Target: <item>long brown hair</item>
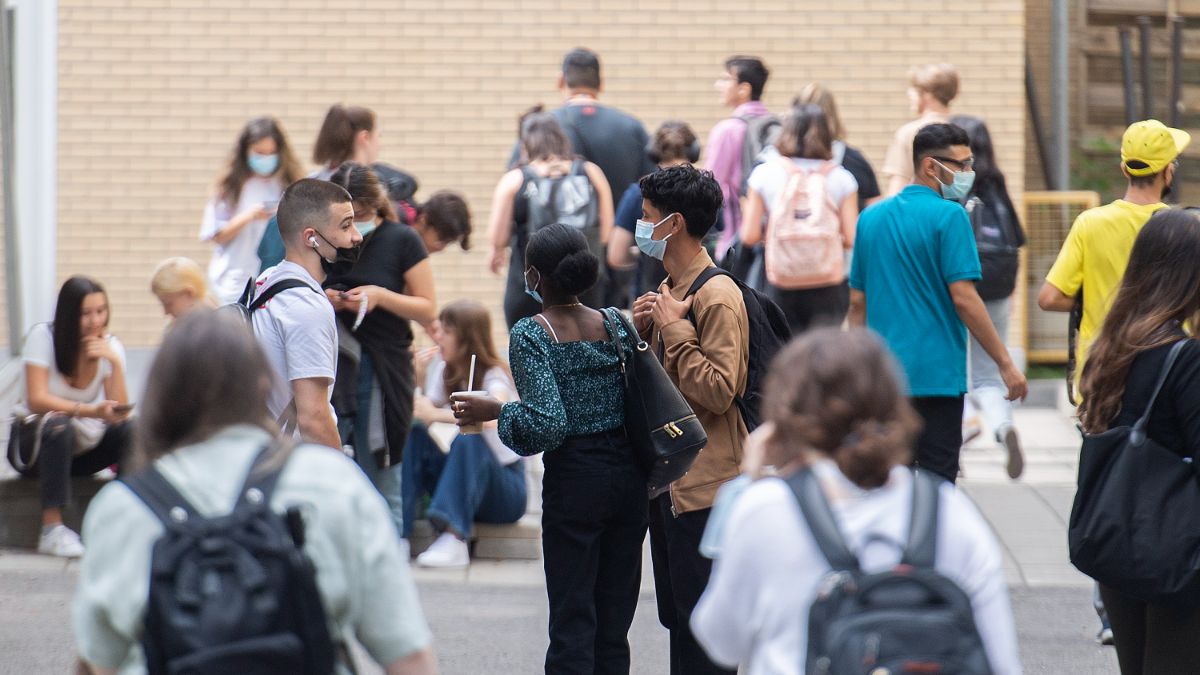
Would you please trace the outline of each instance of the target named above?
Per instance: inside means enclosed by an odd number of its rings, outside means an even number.
[[[266,357],[242,318],[221,311],[198,309],[181,316],[164,338],[151,367],[137,425],[137,439],[133,462],[135,470],[179,447],[199,442],[228,427],[241,424],[257,426],[272,433],[278,432],[270,420],[266,402],[272,376]]]
[[[520,127],[521,161],[525,163],[540,160],[570,160],[575,156],[569,139],[558,120],[551,113],[543,112],[542,106],[538,105],[531,109],[521,116]]]
[[[832,138],[828,122],[822,109],[816,104],[800,104],[791,108],[782,118],[780,135],[775,145],[780,154],[786,157],[825,160],[832,159]]]
[[[1089,434],[1106,431],[1119,413],[1131,365],[1140,353],[1176,341],[1178,325],[1189,320],[1195,327],[1200,311],[1200,217],[1189,211],[1178,209],[1163,209],[1152,216],[1136,238],[1122,282],[1098,335],[1089,350],[1081,381],[1082,402],[1078,411],[1081,424]]]
[[[457,355],[445,355],[446,365],[443,378],[447,393],[467,390],[471,355],[476,355],[475,388],[480,387],[484,376],[491,368],[500,367],[511,376],[508,366],[499,356],[492,338],[491,319],[487,308],[477,300],[463,299],[448,304],[440,311],[439,320],[443,329],[453,331],[461,353]]]
[[[354,156],[356,134],[360,131],[374,132],[376,124],[375,113],[369,108],[336,104],[330,107],[319,131],[313,150],[313,162],[321,166],[336,166]]]
[[[386,191],[373,170],[367,166],[353,162],[344,162],[330,177],[329,181],[340,186],[349,193],[354,204],[365,207],[374,209],[376,214],[388,221],[396,221],[397,217]]]
[[[303,177],[301,166],[293,152],[281,125],[277,120],[271,117],[258,117],[247,122],[240,133],[226,170],[218,180],[216,190],[218,199],[225,202],[231,208],[235,208],[245,182],[254,175],[248,164],[249,147],[266,138],[272,138],[275,142],[279,159],[278,166],[273,176],[277,176],[284,187]]]
[[[836,105],[835,99],[831,91],[822,84],[814,82],[806,85],[792,101],[792,107],[804,104],[816,104],[823,110],[831,137],[835,140],[844,140],[847,134]]]
[[[763,396],[765,419],[774,424],[774,431],[767,442],[766,463],[782,467],[799,460],[811,461],[814,454],[832,458],[844,475],[861,488],[875,488],[884,484],[892,467],[907,463],[920,422],[905,396],[897,365],[876,336],[862,328],[843,332],[835,327],[812,330],[792,342],[774,358]]]

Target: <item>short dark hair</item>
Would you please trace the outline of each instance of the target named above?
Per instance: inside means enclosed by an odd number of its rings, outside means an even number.
[[[1164,170],[1156,173],[1141,175],[1127,174],[1129,184],[1134,187],[1148,187],[1153,185],[1159,176],[1165,172],[1165,167]],[[1147,168],[1149,165],[1140,160],[1129,160],[1124,163],[1126,168],[1136,170]]]
[[[726,69],[734,74],[738,83],[748,83],[751,87],[751,100],[760,100],[763,93],[769,72],[761,58],[751,56],[737,55],[727,59],[724,64]]]
[[[589,249],[586,237],[576,228],[561,224],[552,224],[531,235],[525,251],[525,263],[539,271],[543,280],[548,282],[555,288],[569,295],[580,295],[595,285],[599,277],[599,260]]]
[[[471,217],[467,203],[459,194],[446,190],[435,193],[425,202],[418,207],[418,215],[424,217],[426,226],[432,229],[440,241],[449,242],[458,241],[463,250],[469,250],[472,230]]]
[[[721,188],[711,172],[699,170],[690,165],[678,165],[656,171],[642,178],[639,184],[644,198],[665,215],[671,213],[680,213],[684,218],[688,235],[696,239],[702,239],[714,225],[723,201]]]
[[[953,146],[970,146],[970,140],[966,131],[960,127],[952,124],[937,123],[927,125],[919,130],[913,140],[913,165],[915,169],[923,158],[935,154],[941,153]]]
[[[317,179],[306,178],[297,181],[288,187],[281,198],[277,211],[277,221],[281,237],[286,245],[308,227],[317,229],[328,224],[330,205],[351,203],[351,195],[342,187],[330,182]]]
[[[569,88],[580,88],[599,89],[601,85],[600,63],[598,55],[594,52],[585,48],[579,47],[567,53],[564,57],[562,65],[562,71],[565,85]]]
[[[775,145],[780,154],[786,157],[825,160],[831,159],[833,142],[828,121],[822,108],[818,105],[809,102],[793,106],[782,118],[780,135]]]

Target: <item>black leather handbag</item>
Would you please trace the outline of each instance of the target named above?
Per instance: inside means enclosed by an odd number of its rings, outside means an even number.
[[[1185,342],[1181,340],[1173,346],[1162,368],[1144,413],[1132,426],[1115,427],[1103,433],[1085,435],[1082,445],[1077,490],[1068,527],[1070,561],[1083,573],[1121,593],[1149,603],[1174,603],[1193,602],[1200,596],[1200,479],[1196,466],[1148,437],[1145,428],[1159,393]]]
[[[603,309],[607,331],[618,354],[625,383],[625,432],[646,475],[649,494],[657,494],[686,473],[701,450],[707,443],[707,435],[692,409],[672,381],[646,342],[638,339],[631,358],[627,358],[617,326],[620,321],[628,334],[636,338],[637,333],[630,321],[614,308]]]

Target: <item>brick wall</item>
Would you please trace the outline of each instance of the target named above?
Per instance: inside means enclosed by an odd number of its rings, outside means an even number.
[[[834,89],[852,142],[878,167],[892,131],[907,120],[906,71],[912,63],[948,60],[960,66],[964,85],[955,109],[987,117],[1014,193],[1024,185],[1025,145],[1023,83],[1025,0],[985,0],[957,5],[925,0],[852,0],[835,5],[815,0],[760,0],[737,8],[716,0],[573,3],[557,0],[280,0],[245,3],[235,0],[60,0],[59,277],[83,271],[105,281],[112,295],[115,331],[133,347],[157,342],[163,323],[147,282],[155,262],[168,255],[189,255],[206,263],[210,250],[195,239],[201,212],[212,182],[244,120],[265,113],[281,117],[301,155],[306,157],[327,105],[338,100],[376,109],[383,133],[383,158],[418,175],[424,196],[441,187],[462,190],[471,204],[477,235],[471,253],[446,252],[433,259],[441,301],[472,295],[497,305],[503,283],[485,273],[484,251],[489,198],[512,146],[518,112],[534,102],[557,103],[554,86],[562,53],[582,44],[601,52],[605,77],[603,100],[639,116],[650,130],[666,118],[684,118],[703,135],[724,115],[712,87],[724,57],[737,51],[762,55],[772,70],[765,102],[778,111],[806,81],[820,80]]]

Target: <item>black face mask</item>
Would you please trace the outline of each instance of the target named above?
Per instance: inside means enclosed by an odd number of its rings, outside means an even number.
[[[1163,187],[1160,199],[1165,199],[1171,194],[1172,190],[1172,184],[1168,184]]]
[[[318,232],[317,235],[331,247],[335,249],[335,260],[331,262],[326,259],[323,255],[321,257],[324,263],[338,267],[354,265],[358,261],[361,251],[361,244],[346,248],[340,248],[333,245],[328,239]]]

